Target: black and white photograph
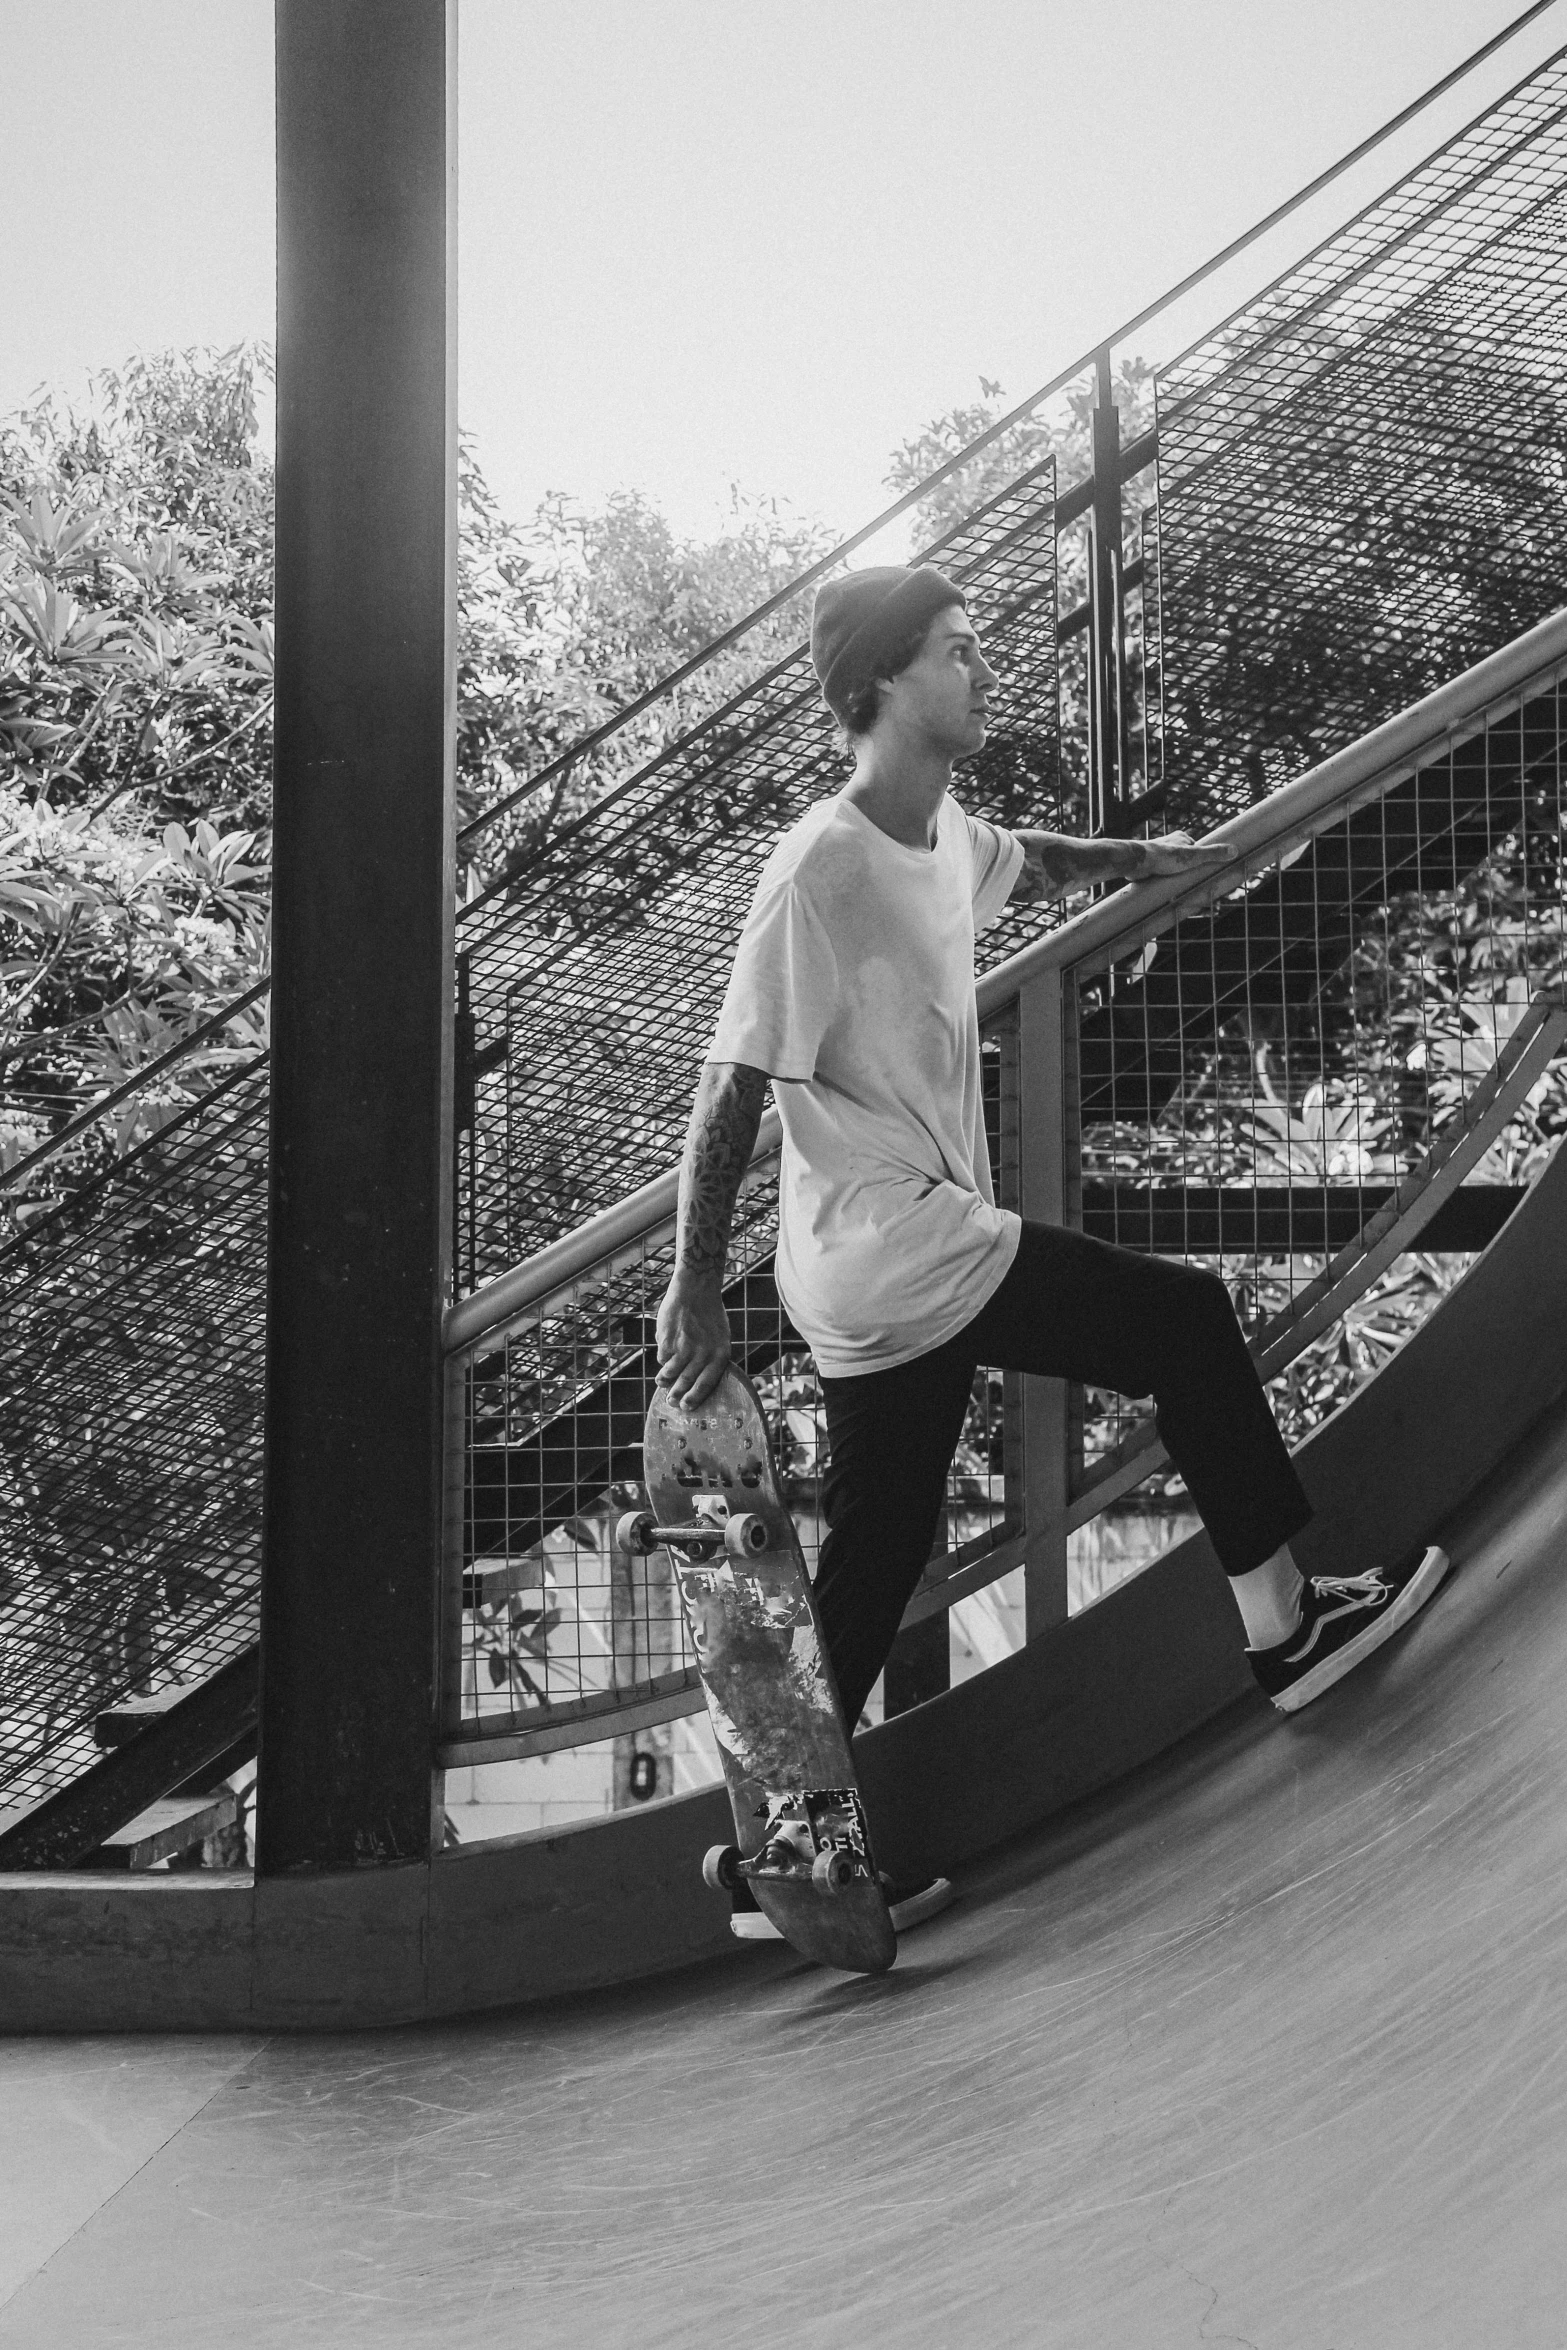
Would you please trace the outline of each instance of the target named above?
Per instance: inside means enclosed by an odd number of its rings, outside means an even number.
[[[1567,90],[1567,0],[331,0],[0,0],[0,2350],[1390,2350],[1567,2350]]]

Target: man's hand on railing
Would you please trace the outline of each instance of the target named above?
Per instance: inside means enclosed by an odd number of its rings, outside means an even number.
[[[1104,836],[1087,839],[1022,828],[1014,834],[1024,850],[1024,862],[1013,884],[1012,901],[1021,904],[1059,897],[1106,883],[1148,881],[1218,869],[1234,860],[1236,851],[1226,843],[1196,843],[1182,831],[1152,840],[1121,839]]]
[[[667,1289],[657,1317],[658,1381],[678,1404],[688,1410],[702,1403],[716,1386],[731,1358],[731,1338],[720,1278],[709,1272],[675,1274]]]
[[[1235,861],[1237,851],[1231,844],[1211,841],[1196,843],[1188,833],[1176,832],[1136,844],[1143,852],[1143,864],[1131,874],[1135,881],[1150,881],[1216,870]]]

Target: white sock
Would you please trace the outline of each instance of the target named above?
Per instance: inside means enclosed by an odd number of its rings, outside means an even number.
[[[1230,1578],[1231,1588],[1243,1620],[1249,1646],[1256,1649],[1273,1648],[1288,1638],[1300,1624],[1303,1580],[1286,1543],[1256,1570]]]

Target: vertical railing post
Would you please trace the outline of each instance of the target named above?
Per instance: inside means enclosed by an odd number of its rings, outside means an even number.
[[[459,1730],[463,1714],[465,1579],[474,1547],[469,1515],[470,1410],[474,1356],[447,1356],[443,1372],[444,1421],[440,1584],[438,1598],[438,1670],[437,1735],[450,1738]]]
[[[1068,1188],[1066,1032],[1062,972],[1052,968],[1026,983],[1020,993],[1018,1046],[1020,1089],[1019,1143],[1021,1212],[1028,1220],[1060,1225],[1066,1220]],[[1070,1390],[1064,1381],[1031,1377],[1022,1383],[1022,1474],[1024,1530],[1025,1634],[1030,1641],[1066,1619],[1068,1608],[1067,1510],[1070,1497]]]
[[[464,1206],[468,1207],[468,1220],[471,1233],[476,1120],[477,1116],[476,1023],[471,1004],[471,954],[465,953],[456,958],[457,991],[454,1024],[454,1101],[452,1155],[452,1223],[451,1256],[454,1295],[474,1287],[472,1250],[463,1250]],[[463,1183],[463,1137],[467,1137],[469,1162],[468,1183]]]
[[[1089,693],[1091,829],[1095,834],[1120,836],[1127,828],[1124,806],[1128,798],[1122,564],[1122,493],[1120,413],[1114,401],[1109,348],[1098,353],[1096,365],[1096,403],[1092,416],[1093,500],[1090,521],[1090,688]]]

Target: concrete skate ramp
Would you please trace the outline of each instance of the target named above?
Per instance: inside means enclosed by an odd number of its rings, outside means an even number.
[[[264,1880],[205,1870],[175,1878],[43,1872],[0,1878],[0,2031],[337,2029],[418,2021],[580,1991],[731,1954],[724,1913],[699,1878],[702,1848],[730,1832],[727,1799],[718,1788],[564,1831],[496,1840],[401,1868]],[[1198,1534],[1102,1602],[1004,1662],[856,1742],[881,1859],[899,1875],[930,1865],[958,1871],[1167,1753],[1251,1692],[1238,1619],[1205,1536]],[[1567,1387],[1567,1152],[1559,1151],[1466,1278],[1377,1378],[1310,1439],[1298,1458],[1318,1515],[1296,1548],[1315,1570],[1362,1567],[1436,1536]]]
[[[326,2040],[14,2043],[0,2054],[4,2104],[29,2147],[4,2195],[33,2273],[0,2311],[5,2350],[108,2350],[109,2345],[526,2343],[529,2350],[658,2350],[765,2340],[810,2350],[874,2343],[1112,2350],[1224,2341],[1331,2350],[1557,2345],[1567,2294],[1567,1409],[1559,1403],[1446,1528],[1456,1571],[1412,1630],[1294,1721],[1246,1697],[1164,1758],[964,1872],[960,1905],[907,1939],[893,1974],[870,1982],[825,1974],[772,1947],[642,1985],[481,2020]]]

